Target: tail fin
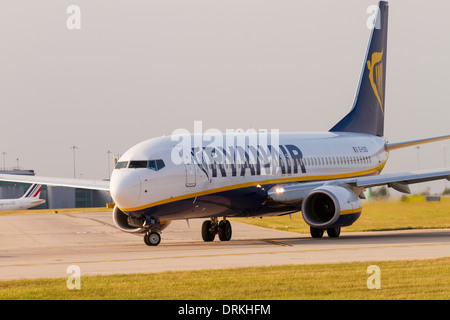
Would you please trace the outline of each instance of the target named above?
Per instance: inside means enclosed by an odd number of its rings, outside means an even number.
[[[380,1],[378,7],[365,59],[355,100],[351,111],[329,131],[366,133],[379,136],[383,136],[384,132],[384,123],[385,107],[384,109],[385,95],[386,61],[387,49],[388,6],[388,2],[384,1]]]
[[[28,190],[25,193],[22,197],[23,198],[34,198],[38,199],[41,191],[42,186],[39,184],[32,184]]]

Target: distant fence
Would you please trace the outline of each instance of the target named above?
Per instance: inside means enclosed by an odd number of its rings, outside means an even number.
[[[439,196],[427,196],[425,197],[427,202],[435,201],[439,202],[441,199],[441,197]]]

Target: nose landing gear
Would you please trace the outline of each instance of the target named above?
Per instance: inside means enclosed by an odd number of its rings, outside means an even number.
[[[160,233],[154,230],[149,230],[145,233],[144,237],[144,241],[146,245],[151,246],[156,246],[160,243],[161,239],[161,237]]]
[[[202,239],[206,242],[213,242],[216,235],[218,233],[220,241],[227,241],[231,240],[232,234],[232,228],[230,222],[224,218],[219,224],[217,217],[212,217],[211,220],[207,220],[203,222],[202,227]]]

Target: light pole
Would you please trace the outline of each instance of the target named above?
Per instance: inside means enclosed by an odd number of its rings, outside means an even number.
[[[447,145],[445,144],[443,145],[444,153],[444,168],[448,167],[447,166],[446,156],[447,150]],[[447,179],[444,179],[445,187],[445,191],[447,188]]]
[[[444,144],[443,146],[444,152],[444,168],[445,168],[447,167],[446,154],[447,145]]]
[[[416,147],[417,151],[417,162],[418,170],[420,170],[419,154],[420,147],[421,146],[418,146]]]
[[[6,171],[6,157],[7,153],[6,152],[2,152],[3,158],[3,170]]]
[[[70,148],[73,150],[73,177],[76,178],[76,168],[75,153],[75,149],[78,149],[78,147],[76,147],[75,145]]]
[[[107,179],[110,179],[111,171],[110,167],[111,161],[110,162],[111,158],[111,151],[109,150],[107,151],[108,161],[108,172]]]

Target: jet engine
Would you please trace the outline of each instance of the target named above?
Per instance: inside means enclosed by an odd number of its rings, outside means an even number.
[[[320,229],[335,227],[349,226],[355,222],[359,217],[361,213],[362,205],[361,201],[357,195],[349,189],[341,186],[326,185],[312,190],[304,199],[302,205],[302,214],[306,223],[312,227]]]
[[[113,212],[113,221],[117,228],[125,232],[132,233],[143,233],[154,227],[159,231],[161,231],[168,227],[171,222],[170,220],[164,221],[157,221],[157,224],[151,225],[147,223],[148,220],[152,221],[151,217],[148,217],[149,219],[143,216],[139,217],[135,217],[129,216],[123,212],[115,205]]]
[[[146,229],[142,227],[138,227],[135,225],[130,225],[129,222],[129,216],[127,215],[123,212],[116,206],[115,205],[113,212],[113,221],[116,226],[116,227],[125,232],[132,233],[141,233],[146,232]]]

